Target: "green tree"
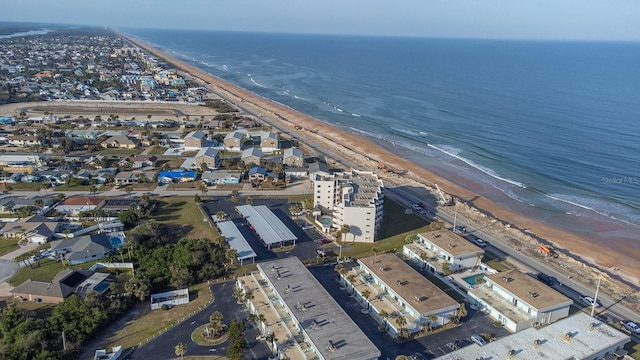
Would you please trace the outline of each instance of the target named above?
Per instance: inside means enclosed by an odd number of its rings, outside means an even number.
[[[400,327],[400,332],[402,336],[402,331],[407,323],[407,319],[402,314],[395,319],[395,323]]]
[[[231,341],[227,352],[226,357],[231,360],[239,360],[242,358],[246,344],[244,333],[245,331],[244,322],[233,319],[230,325],[229,330],[230,337]]]
[[[343,234],[345,234],[346,235],[350,233],[351,229],[350,225],[346,224],[343,224],[340,229],[341,236]],[[355,233],[354,235],[354,240],[355,238]]]
[[[223,319],[223,315],[220,311],[215,311],[210,315],[209,322],[209,326],[213,336],[215,338],[219,337],[224,327]]]
[[[187,345],[181,342],[179,342],[175,347],[175,354],[180,357],[183,358],[187,351]]]
[[[367,289],[365,289],[361,294],[364,299],[368,301],[371,294],[371,292]]]
[[[241,304],[244,296],[244,293],[242,289],[240,288],[236,288],[233,293],[232,295],[235,299],[236,298],[238,304]]]
[[[95,195],[98,190],[98,189],[95,185],[91,185],[89,189],[90,192],[94,197]]]
[[[135,297],[142,301],[149,295],[150,291],[150,283],[147,277],[143,275],[136,274],[129,279],[125,284],[125,291],[129,292]]]
[[[128,197],[130,197],[132,192],[133,192],[133,187],[130,185],[125,188],[125,192],[127,193]]]
[[[466,307],[464,303],[461,303],[459,306],[458,310],[456,312],[456,323],[459,323],[461,319],[465,317],[468,313],[466,309]]]
[[[445,262],[444,262],[441,267],[441,270],[442,274],[446,276],[451,274],[452,273],[451,268],[449,263]]]

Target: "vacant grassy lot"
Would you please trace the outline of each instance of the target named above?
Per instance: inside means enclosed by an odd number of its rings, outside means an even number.
[[[186,228],[186,237],[193,238],[204,238],[212,240],[219,236],[218,230],[211,226],[208,220],[198,204],[195,203],[193,197],[173,197],[169,198],[164,198],[156,202],[158,206],[153,214],[152,218],[162,223],[178,225]]]

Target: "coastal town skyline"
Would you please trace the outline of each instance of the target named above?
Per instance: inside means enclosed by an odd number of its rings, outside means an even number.
[[[620,0],[604,3],[596,1],[541,1],[526,3],[495,0],[475,3],[459,0],[445,2],[404,0],[400,2],[387,1],[371,3],[362,1],[342,2],[334,1],[302,4],[288,0],[269,2],[246,0],[240,3],[192,1],[187,4],[175,1],[157,1],[115,2],[108,6],[100,3],[72,0],[62,7],[58,3],[39,0],[4,3],[2,21],[54,23],[103,26],[118,28],[146,28],[315,34],[392,36],[413,37],[545,40],[640,41],[640,29],[636,20],[640,15],[640,3]]]

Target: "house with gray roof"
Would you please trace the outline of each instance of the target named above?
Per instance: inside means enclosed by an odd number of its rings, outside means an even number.
[[[302,167],[304,163],[303,152],[298,148],[288,148],[284,150],[283,157],[283,163],[288,166],[293,167]]]
[[[194,166],[199,168],[204,162],[208,169],[216,169],[220,167],[221,161],[218,150],[211,147],[204,147],[195,155],[193,165]]]
[[[254,165],[260,165],[260,163],[262,156],[262,150],[259,148],[255,147],[251,147],[246,149],[242,152],[241,159],[245,165],[249,164]]]
[[[207,134],[201,131],[193,131],[189,133],[184,137],[184,145],[186,149],[197,149],[201,148],[203,144],[207,137]]]
[[[225,149],[232,151],[240,151],[244,143],[245,139],[245,134],[241,132],[237,131],[232,131],[234,132],[227,133],[223,141]]]
[[[51,303],[60,303],[65,299],[73,294],[84,297],[90,292],[94,291],[101,293],[105,291],[109,288],[108,283],[112,278],[111,274],[101,273],[96,273],[90,270],[77,270],[65,269],[56,275],[52,281],[43,281],[30,279],[15,287],[12,291],[13,297],[18,297],[32,301],[38,301],[35,299],[40,299],[40,301]]]
[[[51,250],[54,254],[63,256],[65,260],[67,260],[70,265],[75,265],[95,260],[100,259],[114,250],[108,234],[101,233],[103,234],[97,234],[82,236],[81,237],[55,241],[51,242]]]

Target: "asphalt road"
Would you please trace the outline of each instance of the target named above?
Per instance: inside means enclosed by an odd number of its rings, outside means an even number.
[[[131,360],[136,359],[146,360],[151,359],[176,359],[175,346],[180,342],[187,345],[187,356],[225,355],[230,343],[228,338],[224,343],[214,346],[202,346],[192,341],[191,334],[199,326],[208,323],[210,315],[215,311],[220,311],[224,317],[224,322],[228,325],[233,318],[244,320],[249,316],[244,304],[237,304],[236,300],[232,295],[234,288],[234,282],[226,282],[210,286],[215,298],[214,302],[201,311],[129,354],[125,359]],[[254,359],[267,359],[271,353],[267,346],[264,342],[255,340],[259,332],[256,326],[247,322],[245,334],[247,345],[245,352],[245,358]]]

